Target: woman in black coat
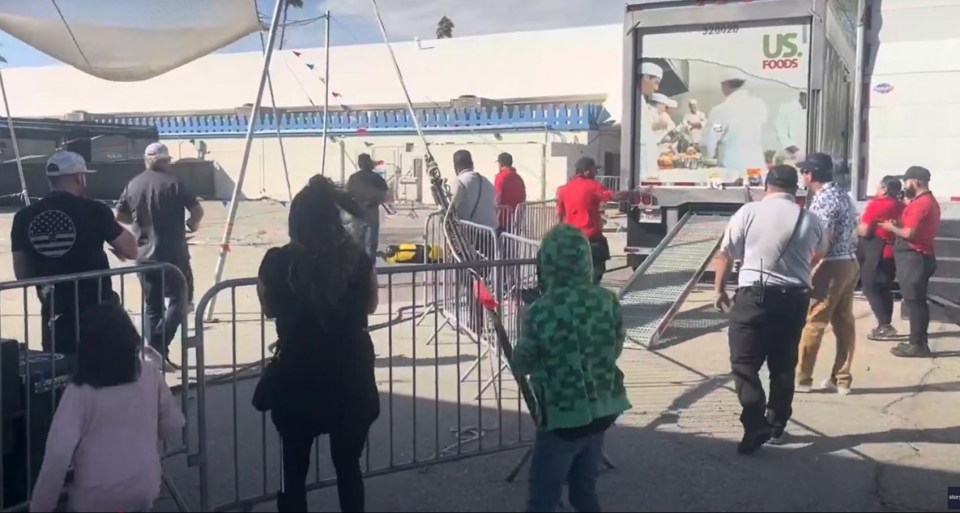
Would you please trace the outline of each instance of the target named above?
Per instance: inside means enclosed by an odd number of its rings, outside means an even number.
[[[377,309],[377,280],[374,263],[348,234],[341,221],[341,210],[359,213],[359,208],[351,198],[327,179],[317,176],[294,198],[289,211],[289,245],[268,250],[260,266],[258,293],[266,317],[275,319],[279,341],[277,359],[269,373],[268,400],[272,419],[281,437],[283,460],[283,488],[278,498],[278,511],[307,511],[305,486],[313,440],[320,434],[330,434],[330,452],[337,476],[341,511],[364,511],[364,490],[360,462],[369,429],[379,414],[379,397],[374,374],[375,356],[371,339],[367,331],[367,316]]]

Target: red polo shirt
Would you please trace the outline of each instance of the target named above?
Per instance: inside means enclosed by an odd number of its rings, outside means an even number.
[[[500,209],[500,227],[505,229],[509,227],[517,206],[526,201],[526,197],[525,184],[522,178],[513,167],[502,167],[500,171],[496,176],[494,186],[498,205],[506,208]]]
[[[589,241],[602,237],[604,222],[600,214],[601,205],[612,199],[614,195],[612,191],[606,189],[595,179],[579,176],[575,176],[565,185],[558,188],[556,196],[557,202],[557,212],[563,221],[581,230]]]
[[[888,220],[896,220],[900,219],[904,206],[902,202],[895,198],[883,196],[870,199],[862,215],[861,223],[871,224]],[[885,242],[882,257],[886,259],[890,259],[894,258],[893,246],[894,238],[893,234],[877,226],[874,230],[875,236]]]
[[[925,192],[909,202],[904,209],[900,219],[900,226],[914,229],[914,236],[912,241],[908,241],[909,247],[918,252],[929,255],[934,255],[934,241],[939,229],[941,215],[940,206],[931,192]]]

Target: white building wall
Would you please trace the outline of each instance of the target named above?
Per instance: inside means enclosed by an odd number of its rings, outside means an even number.
[[[572,174],[575,161],[582,156],[591,156],[602,164],[604,152],[619,152],[619,131],[602,133],[598,131],[564,132],[502,132],[499,139],[488,133],[428,135],[431,149],[449,183],[454,177],[452,161],[454,151],[465,149],[471,151],[477,170],[492,180],[497,171],[496,159],[500,152],[512,153],[514,165],[526,183],[528,200],[533,201],[553,198],[557,187],[565,183]],[[377,160],[383,160],[390,175],[413,176],[414,162],[424,156],[423,145],[415,134],[339,138],[343,142],[328,142],[325,174],[338,182],[346,178],[355,170],[354,163],[358,154],[369,153]],[[242,159],[243,138],[196,138],[192,144],[188,138],[164,140],[175,159],[197,158],[200,140],[206,145],[205,159],[215,162],[218,171],[215,180],[216,196],[221,199],[228,200],[239,177]],[[248,199],[270,198],[281,200],[289,200],[279,142],[275,136],[254,139],[241,197]],[[284,137],[282,141],[290,180],[290,190],[294,195],[321,168],[322,138],[314,136],[306,137]],[[429,180],[425,175],[418,198],[415,185],[400,185],[395,192],[399,200],[417,201],[432,205]]]

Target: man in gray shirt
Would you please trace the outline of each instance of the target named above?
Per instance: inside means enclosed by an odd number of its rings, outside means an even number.
[[[716,260],[716,307],[731,311],[728,335],[732,371],[738,397],[742,407],[741,421],[745,432],[737,450],[742,454],[753,453],[768,441],[780,443],[792,411],[799,343],[809,303],[808,290],[811,284],[811,268],[828,248],[828,242],[818,218],[797,205],[795,196],[798,189],[798,172],[793,166],[780,165],[771,169],[766,178],[766,194],[761,201],[746,204],[731,217]],[[735,260],[742,260],[733,306],[725,288],[730,265]],[[770,398],[767,402],[758,371],[765,361],[770,372]]]
[[[499,221],[497,213],[496,196],[494,187],[490,180],[479,173],[475,169],[470,152],[466,150],[460,150],[454,153],[454,167],[457,173],[457,181],[451,204],[459,220],[467,221],[497,230],[499,226]]]

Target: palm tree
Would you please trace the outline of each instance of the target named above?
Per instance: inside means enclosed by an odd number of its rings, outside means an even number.
[[[452,38],[455,25],[452,20],[445,16],[444,16],[439,20],[436,31],[436,35],[438,39]]]

